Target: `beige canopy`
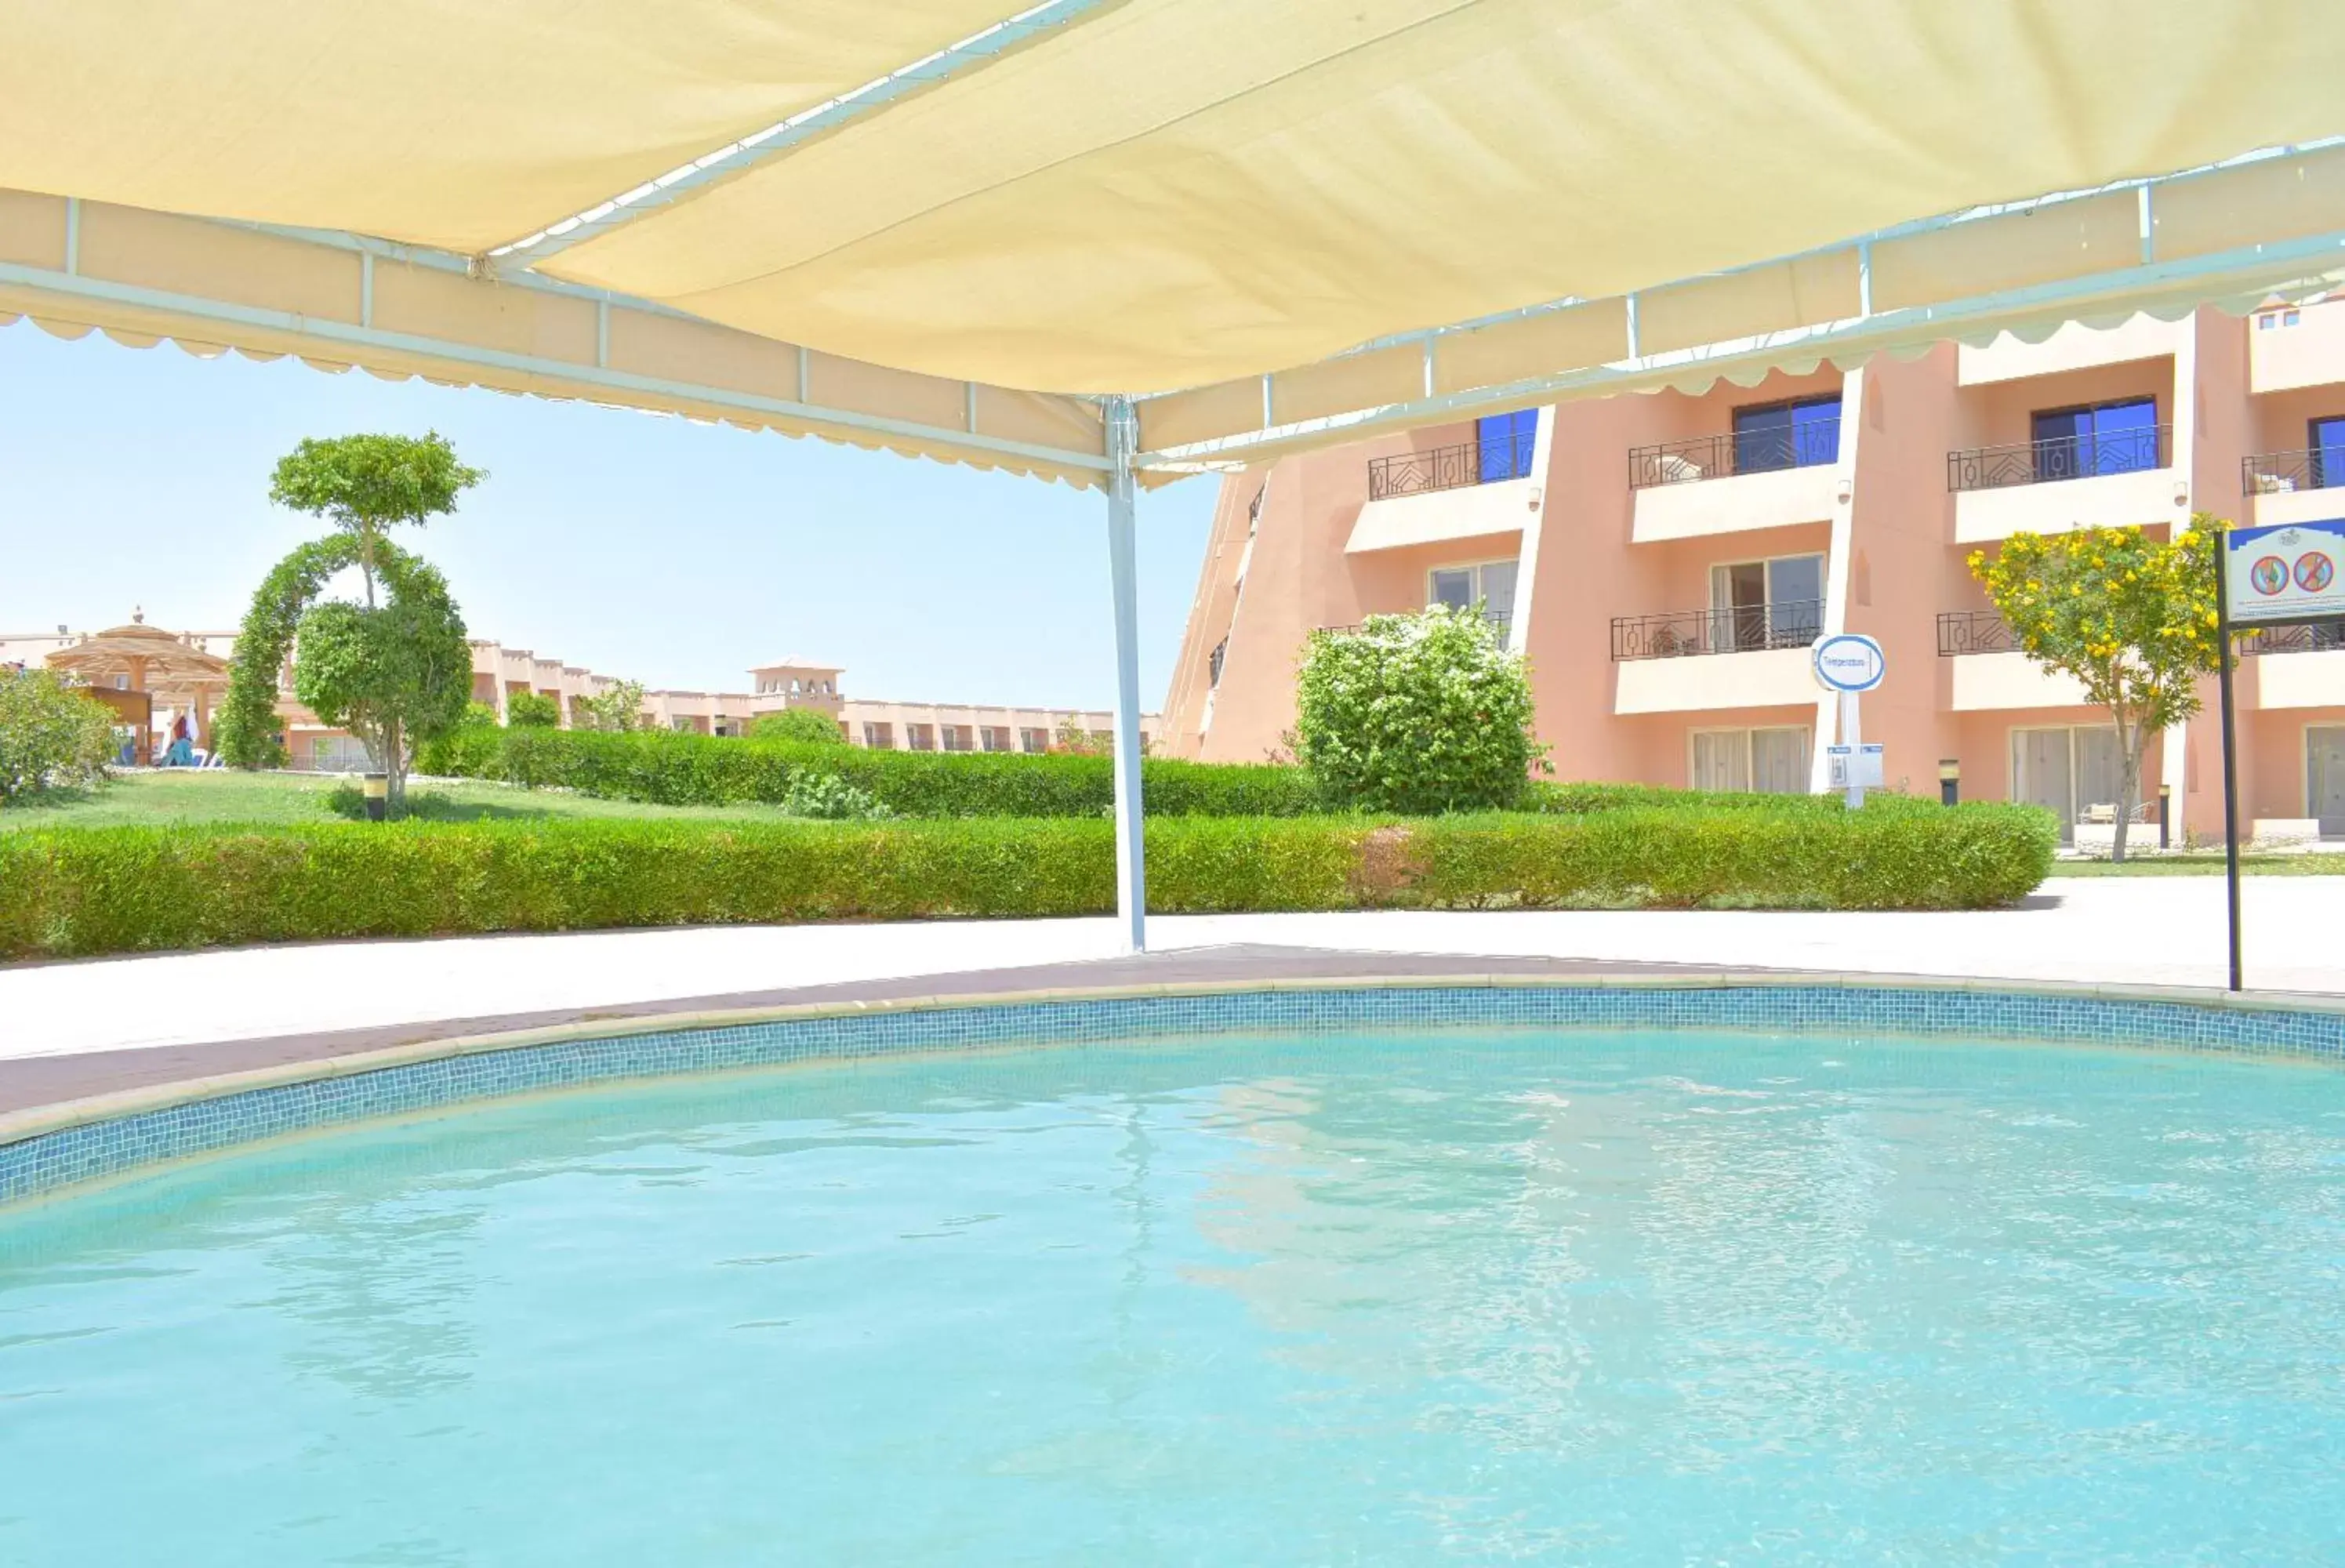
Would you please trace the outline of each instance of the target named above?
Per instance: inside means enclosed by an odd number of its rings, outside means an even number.
[[[681,411],[1096,481],[1108,465],[1094,394],[1182,395],[1142,403],[1141,468],[1173,469],[1397,422],[2047,320],[2312,286],[2345,260],[2345,157],[2322,151],[2165,177],[2345,132],[2345,34],[2308,0],[1051,0],[1004,17],[1009,0],[518,0],[370,6],[292,0],[0,1],[0,186],[29,194],[0,198],[0,309],[50,322]],[[2058,193],[2081,197],[2003,215],[1980,209]]]

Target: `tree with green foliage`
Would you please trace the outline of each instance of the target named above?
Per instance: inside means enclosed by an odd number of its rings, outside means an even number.
[[[462,721],[471,694],[471,654],[463,623],[437,570],[386,542],[377,542],[377,564],[390,590],[387,602],[377,608],[329,600],[308,608],[298,622],[294,694],[324,723],[349,730],[360,739],[388,780],[389,810],[403,815],[406,777],[414,746],[448,733]]]
[[[639,681],[614,681],[599,693],[575,696],[572,699],[573,723],[577,728],[613,733],[624,733],[646,727],[642,711],[645,690]]]
[[[1532,738],[1533,705],[1525,660],[1506,649],[1499,632],[1479,610],[1436,607],[1418,613],[1370,616],[1357,631],[1313,632],[1297,684],[1296,755],[1335,803],[1361,810],[1420,814],[1507,807],[1517,803],[1547,750]]]
[[[322,720],[356,734],[388,781],[391,810],[399,814],[413,747],[455,727],[464,717],[471,689],[470,652],[462,619],[440,572],[386,539],[387,529],[451,512],[460,494],[485,476],[458,461],[449,444],[435,433],[421,438],[368,434],[304,441],[277,465],[269,493],[273,501],[330,520],[337,532],[298,548],[279,562],[259,588],[239,636],[228,694],[214,732],[223,759],[248,769],[283,762],[275,711],[280,675],[291,655],[295,694]],[[365,586],[363,605],[318,600],[334,576],[355,566]]]
[[[838,720],[819,710],[811,708],[791,708],[760,716],[752,723],[748,733],[756,741],[787,742],[812,744],[848,744],[847,738]]]
[[[458,460],[450,444],[434,431],[419,438],[378,433],[303,440],[277,465],[269,495],[279,505],[326,518],[357,542],[356,561],[364,581],[367,609],[376,607],[377,556],[388,529],[401,524],[422,526],[431,517],[452,512],[460,494],[487,476]]]
[[[2218,669],[2216,560],[2228,522],[2200,512],[2169,541],[2152,541],[2138,526],[2092,526],[2056,535],[2012,534],[1994,556],[1975,551],[1967,561],[2020,650],[2042,668],[2076,680],[2091,703],[2109,710],[2117,733],[2120,773],[2113,859],[2124,860],[2128,823],[2139,797],[2142,760],[2149,736],[2194,715],[2200,710],[2199,678]]]
[[[116,749],[115,712],[46,669],[0,668],[0,804],[47,790],[102,781]]]
[[[561,720],[561,704],[555,697],[533,692],[515,692],[508,693],[506,701],[506,723],[516,728],[559,727]]]

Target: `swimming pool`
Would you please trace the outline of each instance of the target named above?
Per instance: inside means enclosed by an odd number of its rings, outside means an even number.
[[[2325,1561],[2345,1552],[2335,1477],[2345,1465],[2345,1074],[2321,1066],[2079,1047],[1987,1045],[1868,1033],[1387,1025],[860,1058],[442,1108],[161,1169],[0,1218],[0,1562],[394,1563],[1770,1561]]]

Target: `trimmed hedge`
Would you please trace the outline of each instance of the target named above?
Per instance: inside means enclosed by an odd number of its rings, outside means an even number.
[[[1104,817],[1112,806],[1112,759],[1061,754],[918,753],[765,741],[657,731],[617,733],[469,726],[422,749],[419,773],[489,779],[533,787],[561,787],[595,797],[675,805],[784,803],[798,774],[831,774],[860,788],[899,817]],[[1301,769],[1268,764],[1213,764],[1151,758],[1142,764],[1145,809],[1161,816],[1295,816],[1322,810],[1314,783]]]
[[[0,837],[0,958],[48,957],[291,940],[716,924],[1092,915],[1113,909],[1112,824],[1088,819],[750,824],[581,819],[549,823],[324,824],[275,828],[96,828],[26,832]],[[1399,822],[1355,817],[1159,819],[1148,826],[1150,907],[1166,913],[1413,907],[1693,907],[1968,908],[2009,904],[2047,875],[2057,834],[2048,813],[1995,804],[1916,808],[1903,804],[1856,813],[1664,812],[1629,807],[1572,817],[1515,814]]]

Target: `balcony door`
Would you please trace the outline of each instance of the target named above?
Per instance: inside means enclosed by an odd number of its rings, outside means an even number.
[[[2322,835],[2345,835],[2345,726],[2309,726],[2307,731],[2308,774],[2307,814],[2318,819]]]
[[[2076,408],[2036,411],[2033,416],[2035,478],[2038,482],[2153,470],[2160,466],[2156,400],[2140,399]]]
[[[1837,459],[1841,399],[1836,395],[1734,410],[1734,473],[1741,474],[1831,463]]]
[[[2121,769],[2115,728],[2065,727],[2013,730],[2013,800],[2049,809],[2059,821],[2062,843],[2074,843],[2076,823],[2090,809],[2117,803]]]
[[[1427,603],[1463,610],[1480,602],[1485,616],[1504,634],[1510,627],[1518,572],[1518,562],[1513,560],[1434,569],[1427,576]]]
[[[1757,561],[1714,564],[1710,574],[1712,651],[1726,652],[1807,645],[1820,633],[1823,592],[1823,555],[1801,555]]]
[[[2345,417],[2328,417],[2309,420],[2309,472],[2312,488],[2345,487]]]
[[[1807,794],[1812,732],[1805,725],[1751,729],[1695,730],[1690,734],[1689,786],[1698,790],[1737,793]]]
[[[1538,421],[1537,409],[1477,419],[1478,483],[1494,483],[1529,476]]]

